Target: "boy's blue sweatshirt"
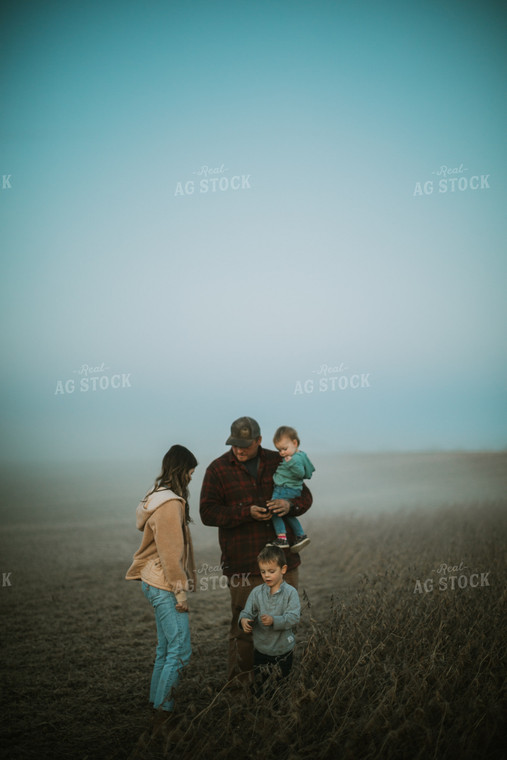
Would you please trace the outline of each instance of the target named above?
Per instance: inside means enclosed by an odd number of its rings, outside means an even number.
[[[240,614],[238,624],[244,618],[254,620],[253,627],[253,643],[256,650],[267,655],[281,655],[287,653],[295,647],[295,637],[292,629],[300,620],[300,603],[298,593],[295,588],[283,581],[277,593],[271,594],[269,586],[264,583],[254,588],[248,597],[245,608]],[[264,614],[272,616],[274,621],[272,626],[264,626],[259,618]]]

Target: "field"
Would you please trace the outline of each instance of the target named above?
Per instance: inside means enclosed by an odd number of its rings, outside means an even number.
[[[435,504],[427,509],[369,510],[308,516],[306,524],[313,540],[302,556],[300,591],[303,609],[294,668],[288,682],[269,700],[240,695],[224,688],[229,613],[228,593],[216,568],[219,558],[214,531],[194,525],[200,591],[191,597],[192,662],[184,673],[177,695],[177,726],[168,739],[152,735],[147,696],[155,646],[154,616],[137,583],[124,583],[123,577],[139,538],[132,526],[132,516],[111,511],[101,516],[83,513],[79,500],[72,502],[72,477],[65,500],[74,517],[56,507],[42,520],[35,516],[25,494],[21,509],[4,522],[2,546],[2,745],[6,757],[15,759],[144,760],[167,757],[206,759],[235,757],[297,759],[451,758],[504,759],[506,584],[507,501],[488,492],[482,500]],[[486,464],[498,485],[505,465],[504,454]]]

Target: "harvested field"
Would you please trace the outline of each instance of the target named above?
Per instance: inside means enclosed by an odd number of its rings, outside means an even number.
[[[213,534],[197,529],[196,549],[201,591],[191,597],[192,659],[177,691],[177,727],[167,739],[152,736],[147,697],[156,639],[153,615],[137,584],[122,581],[139,537],[127,520],[104,520],[99,524],[12,524],[3,530],[2,563],[11,585],[2,588],[2,746],[9,758],[148,760],[170,756],[200,759],[237,757],[294,759],[455,758],[498,760],[504,756],[506,577],[507,502],[500,499],[463,505],[443,505],[432,510],[328,517],[308,522],[313,543],[304,551],[299,583],[303,609],[293,673],[271,701],[234,694],[224,688],[229,613],[227,592],[215,568],[220,560]]]

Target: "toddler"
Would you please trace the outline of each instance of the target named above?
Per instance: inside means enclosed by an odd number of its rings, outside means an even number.
[[[278,467],[273,477],[274,485],[272,499],[284,499],[289,500],[301,495],[304,479],[310,479],[315,468],[305,453],[299,450],[300,441],[297,432],[293,427],[281,426],[276,431],[273,441],[284,461]],[[277,537],[269,545],[277,546],[283,549],[290,548],[291,552],[299,552],[310,543],[310,539],[306,535],[298,519],[292,516],[280,517],[273,514],[272,521]],[[295,535],[296,539],[291,547],[287,539],[285,522],[289,524]]]

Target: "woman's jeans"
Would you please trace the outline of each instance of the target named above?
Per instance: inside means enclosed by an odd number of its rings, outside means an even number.
[[[150,689],[150,699],[155,709],[160,708],[166,711],[171,711],[175,708],[171,693],[178,683],[180,672],[189,662],[191,654],[189,619],[188,613],[176,611],[177,601],[175,595],[171,592],[153,587],[143,581],[142,586],[143,593],[154,608],[158,638],[158,642]]]

